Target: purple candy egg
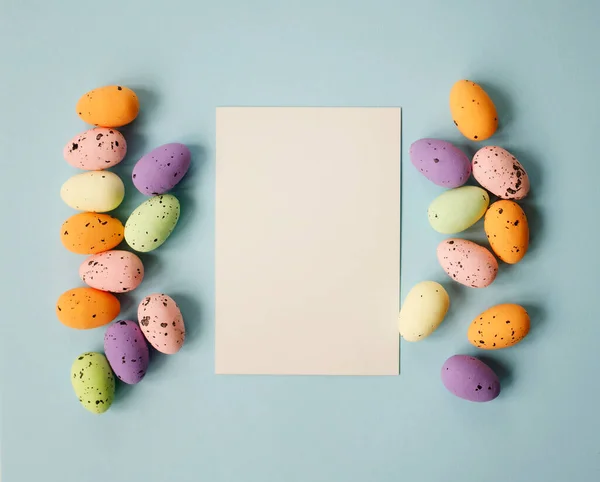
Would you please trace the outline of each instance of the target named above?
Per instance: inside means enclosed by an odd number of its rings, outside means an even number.
[[[464,185],[470,177],[472,168],[471,163],[466,154],[449,142],[442,140],[428,138],[424,138],[414,142],[410,148],[409,153],[412,164],[428,179],[437,185],[449,188],[455,188]]]
[[[125,321],[118,321],[109,326],[105,334],[104,343],[104,348],[105,354],[114,373],[120,380],[128,384],[136,384],[143,378],[147,370],[149,363],[149,349],[144,336],[141,331],[137,323],[133,321],[127,320]]]
[[[178,143],[171,143],[157,147],[142,157],[134,166],[132,176],[133,183],[138,190],[143,194],[151,196],[165,194],[177,185],[185,175],[189,168],[191,160],[191,155],[189,150],[185,145]]]
[[[501,388],[498,377],[491,368],[482,361],[474,357],[465,355],[456,355],[447,359],[441,370],[441,379],[446,388],[452,393],[458,397],[475,402],[488,402],[498,397]]]

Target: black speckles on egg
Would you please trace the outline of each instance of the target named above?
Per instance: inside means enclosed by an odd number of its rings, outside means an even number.
[[[185,339],[185,327],[181,313],[177,305],[173,299],[167,295],[158,293],[149,296],[138,306],[138,317],[142,331],[147,339],[154,348],[163,353],[170,354],[176,353],[181,347]]]
[[[130,246],[138,251],[145,252],[151,251],[162,245],[168,238],[177,224],[180,214],[180,207],[179,202],[176,197],[170,194],[155,196],[142,203],[131,215],[127,221],[125,227],[125,239]]]
[[[530,187],[529,179],[527,174],[523,167],[515,157],[509,151],[497,146],[486,146],[478,151],[473,158],[473,174],[476,180],[486,189],[502,199],[512,199],[517,200],[522,199],[528,194]]]
[[[139,326],[134,321],[128,320],[123,320],[109,326],[105,334],[104,345],[106,356],[117,377],[124,382],[130,384],[139,383],[145,374],[149,364],[149,350]]]
[[[156,148],[141,158],[134,167],[132,177],[134,184],[139,191],[146,195],[150,195],[165,194],[175,187],[185,175],[189,168],[191,160],[191,154],[189,150],[185,145],[178,143],[170,143]]]
[[[95,127],[84,132],[74,137],[68,142],[63,150],[63,154],[66,161],[73,166],[83,170],[95,171],[111,167],[121,162],[125,156],[127,149],[127,145],[123,136],[119,131],[102,127]]]
[[[121,293],[130,291],[136,289],[142,281],[144,276],[144,268],[142,262],[138,256],[130,252],[118,250],[113,250],[94,255],[83,261],[80,266],[79,273],[82,280],[92,287],[104,291],[117,292]]]
[[[115,385],[115,381],[114,376],[107,359],[104,355],[100,353],[88,352],[78,357],[73,364],[71,368],[71,382],[75,393],[78,399],[85,408],[94,413],[103,413],[110,407],[114,399]]]
[[[441,242],[438,246],[437,253],[438,260],[441,266],[452,279],[466,286],[477,288],[485,287],[492,283],[496,277],[498,269],[497,261],[491,253],[485,248],[473,242],[467,240],[455,238]]]

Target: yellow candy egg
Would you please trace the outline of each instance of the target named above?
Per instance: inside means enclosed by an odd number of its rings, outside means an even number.
[[[453,120],[458,129],[466,138],[476,141],[480,141],[488,139],[496,132],[498,125],[497,114],[495,106],[487,93],[477,84],[469,80],[460,80],[453,85],[450,94],[450,109]]]

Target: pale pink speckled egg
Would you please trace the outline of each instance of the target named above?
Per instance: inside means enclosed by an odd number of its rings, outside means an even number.
[[[107,169],[120,163],[126,155],[127,149],[127,145],[124,136],[114,128],[96,127],[79,134],[72,138],[65,146],[63,150],[63,155],[66,161],[74,167],[89,171],[95,171]]]
[[[80,278],[89,286],[99,290],[120,293],[131,291],[137,288],[142,282],[144,275],[144,267],[142,262],[138,256],[128,251],[120,250],[112,250],[93,255],[84,260],[80,266],[79,271]]]
[[[443,241],[438,245],[437,252],[438,261],[446,273],[454,280],[466,286],[477,288],[483,288],[488,286],[495,280],[498,269],[498,264],[496,259],[488,249],[471,241],[458,238],[451,238]]]
[[[501,199],[507,199],[518,200],[526,197],[530,188],[530,183],[529,178],[526,172],[515,156],[508,151],[498,146],[486,146],[477,151],[473,158],[472,172],[474,177],[480,185]]]
[[[140,304],[138,308],[138,318],[141,330],[148,341],[156,350],[166,354],[175,354],[180,350],[185,340],[185,328],[183,318],[180,309],[172,298],[164,294],[151,294],[145,298]]]

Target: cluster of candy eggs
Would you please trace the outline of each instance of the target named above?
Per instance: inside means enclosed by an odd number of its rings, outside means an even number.
[[[185,175],[191,163],[190,151],[184,144],[175,143],[159,146],[139,159],[133,169],[132,182],[142,194],[150,197],[133,211],[124,226],[118,218],[106,214],[121,205],[125,195],[124,185],[119,175],[107,170],[121,162],[127,154],[126,138],[116,129],[134,121],[139,112],[139,100],[134,91],[125,86],[102,86],[83,95],[76,106],[79,117],[87,123],[96,126],[77,135],[66,144],[63,154],[69,164],[84,171],[69,178],[61,187],[61,197],[68,206],[80,212],[66,219],[61,228],[61,241],[66,249],[76,254],[87,255],[79,267],[79,275],[85,286],[68,290],[61,295],[56,304],[56,314],[61,323],[70,328],[84,330],[107,326],[104,338],[104,353],[86,352],[77,357],[71,368],[71,382],[76,395],[84,408],[94,413],[103,413],[109,409],[114,399],[116,378],[127,384],[136,384],[142,380],[150,364],[150,346],[165,354],[177,353],[185,341],[185,327],[182,315],[175,301],[165,294],[157,293],[144,297],[138,307],[138,321],[117,320],[121,307],[117,295],[137,289],[144,279],[144,266],[140,257],[131,251],[115,249],[124,239],[131,249],[142,253],[151,251],[162,245],[172,233],[179,219],[180,205],[176,197],[169,193]]]
[[[499,267],[497,259],[508,264],[515,264],[522,260],[529,246],[529,227],[526,215],[517,202],[527,196],[530,187],[529,178],[524,168],[514,155],[500,146],[486,146],[479,149],[471,159],[461,150],[451,143],[441,139],[423,138],[413,143],[410,148],[410,160],[417,170],[433,183],[447,189],[432,201],[428,209],[429,223],[435,231],[450,236],[438,245],[437,256],[440,265],[450,279],[470,288],[484,288],[490,286],[496,278]],[[433,333],[442,322],[450,306],[450,297],[442,285],[433,281],[424,281],[411,288],[404,301],[399,316],[399,332],[406,341],[421,341]],[[472,345],[481,350],[495,350],[515,346],[529,333],[530,319],[526,310],[518,304],[499,304],[488,309],[473,319],[467,331],[467,338]],[[491,99],[481,86],[469,80],[460,80],[452,87],[450,95],[450,109],[454,123],[465,137],[473,141],[485,141],[497,131],[498,121],[496,109]],[[500,381],[491,368],[478,358],[466,355],[455,355],[445,362],[441,371],[442,382],[451,393],[466,400],[482,402],[494,400],[500,394]],[[484,228],[490,248],[466,239],[454,237],[476,223],[484,217]],[[465,186],[471,175],[480,186]],[[499,199],[490,205],[490,193]]]

